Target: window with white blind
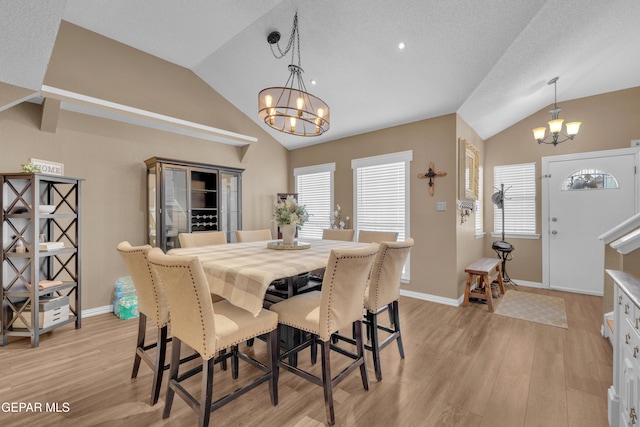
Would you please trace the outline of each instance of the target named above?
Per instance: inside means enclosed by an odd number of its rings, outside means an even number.
[[[536,205],[535,201],[536,191],[535,163],[528,163],[524,164],[494,166],[494,189],[497,193],[501,188],[501,184],[504,184],[504,224],[505,234],[517,237],[527,236],[536,237]],[[494,205],[494,238],[502,235],[502,210]]]
[[[396,153],[351,160],[354,177],[354,227],[357,233],[361,230],[384,231],[398,232],[398,241],[403,241],[409,234],[409,192],[410,162],[412,158],[412,151],[405,151]],[[404,280],[409,278],[408,262],[402,275]]]
[[[306,209],[309,214],[309,219],[298,232],[298,237],[302,239],[322,239],[323,229],[330,228],[333,202],[333,177],[335,169],[335,163],[329,163],[314,166],[294,168],[295,186],[295,192],[298,193],[298,203],[306,206]]]
[[[484,219],[483,206],[483,192],[484,194],[483,185],[484,178],[483,173],[483,166],[479,166],[478,187],[478,198],[475,202],[475,233],[476,237],[482,237],[484,234],[484,230],[483,223]]]

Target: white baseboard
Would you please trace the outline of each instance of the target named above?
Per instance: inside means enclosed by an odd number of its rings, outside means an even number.
[[[577,289],[558,287],[551,287],[548,289],[559,291],[589,295],[598,296],[602,297],[603,296],[603,292],[599,292],[581,291],[575,290]]]
[[[106,305],[108,306],[97,307],[85,310],[82,310],[82,317],[85,318],[107,313],[113,313],[113,305]]]
[[[543,288],[543,287],[542,283],[538,282],[534,282],[523,280],[518,280],[516,279],[512,281],[516,284],[516,285],[537,288]]]
[[[421,300],[452,306],[456,307],[461,306],[464,299],[464,295],[462,295],[456,299],[451,298],[447,298],[435,295],[428,294],[402,289],[400,289],[400,295]],[[521,280],[514,280],[517,286],[522,286],[538,288],[543,288],[542,283],[538,282],[534,282]]]
[[[457,307],[461,305],[465,296],[462,295],[456,299],[443,297],[435,295],[428,294],[402,289],[400,289],[400,295],[421,300],[438,303],[440,304]],[[88,317],[108,313],[113,313],[113,305],[108,305],[106,306],[98,307],[82,311],[82,317]],[[519,286],[524,286],[542,288],[542,284],[538,282],[533,282],[521,280],[513,280]]]
[[[461,305],[464,297],[464,294],[457,299],[447,298],[439,296],[401,289],[400,291],[400,295],[421,300],[452,306],[457,307]]]

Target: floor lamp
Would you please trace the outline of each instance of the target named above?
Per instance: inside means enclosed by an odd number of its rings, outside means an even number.
[[[494,241],[491,248],[496,252],[498,256],[502,261],[502,271],[503,283],[510,284],[517,290],[516,283],[511,280],[506,271],[506,261],[511,260],[512,259],[511,254],[515,248],[511,243],[505,241],[505,215],[504,208],[505,194],[511,186],[505,190],[504,184],[500,184],[500,190],[496,192],[492,195],[492,202],[501,210],[502,228],[501,227],[502,235],[502,239],[499,241]]]

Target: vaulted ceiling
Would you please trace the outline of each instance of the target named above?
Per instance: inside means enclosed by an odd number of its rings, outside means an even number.
[[[554,90],[546,81],[559,75],[557,91],[559,105],[566,100],[640,86],[640,2],[636,0],[529,0],[525,1],[503,0],[397,0],[297,0],[48,0],[27,2],[11,0],[0,0],[0,82],[40,91],[61,19],[65,20],[191,70],[289,149],[331,140],[414,121],[457,112],[484,140],[553,103]],[[299,15],[302,68],[308,90],[331,106],[331,129],[322,136],[306,138],[279,133],[259,122],[257,115],[257,92],[266,87],[284,85],[288,75],[289,58],[275,59],[265,38],[272,30],[280,31],[286,44],[296,9]],[[559,116],[569,121],[581,119],[564,110]],[[400,40],[408,46],[403,50],[397,49]]]

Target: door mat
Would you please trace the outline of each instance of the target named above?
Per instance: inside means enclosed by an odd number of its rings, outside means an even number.
[[[500,315],[563,328],[568,328],[566,313],[563,299],[555,297],[520,291],[507,291],[504,296],[500,298],[499,304],[494,313]]]

